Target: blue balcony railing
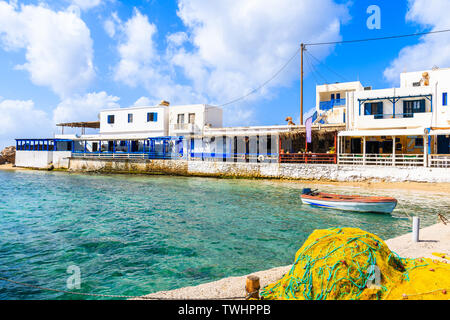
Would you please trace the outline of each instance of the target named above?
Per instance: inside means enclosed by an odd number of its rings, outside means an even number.
[[[414,118],[414,115],[418,113],[426,113],[424,112],[412,112],[408,113],[404,113],[390,114],[366,114],[363,116],[371,116],[371,115],[375,118],[373,119],[389,119],[408,118]]]
[[[319,109],[325,111],[330,110],[334,108],[336,106],[345,106],[346,102],[346,99],[335,99],[333,100],[320,102]]]

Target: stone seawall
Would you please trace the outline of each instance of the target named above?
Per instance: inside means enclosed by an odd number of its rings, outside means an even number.
[[[450,183],[450,169],[444,168],[402,167],[360,166],[328,165],[312,164],[244,163],[210,162],[178,160],[115,160],[70,158],[70,171],[111,173],[167,174],[173,175],[222,177],[291,179],[306,180],[341,181],[357,182],[366,181],[411,182]]]
[[[179,160],[140,160],[134,159],[114,160],[92,159],[70,158],[69,171],[82,172],[116,173],[152,174],[163,174],[184,175],[188,175],[188,165],[187,161]]]

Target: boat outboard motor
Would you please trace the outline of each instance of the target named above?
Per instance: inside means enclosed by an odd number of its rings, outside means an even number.
[[[302,194],[307,195],[312,193],[312,189],[310,188],[303,188],[302,193]]]

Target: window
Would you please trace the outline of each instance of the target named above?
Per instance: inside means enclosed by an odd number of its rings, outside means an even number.
[[[340,93],[337,93],[336,96],[336,100],[340,100],[341,98],[341,97]]]
[[[147,113],[147,122],[156,122],[157,120],[157,113],[155,112],[149,112],[151,113]]]
[[[189,113],[189,117],[188,119],[190,124],[194,124],[195,122],[195,113]]]
[[[447,106],[447,92],[444,92],[442,95],[442,104],[443,106]]]
[[[421,137],[419,138],[415,138],[415,146],[418,147],[422,147],[424,146],[423,142],[423,138]]]
[[[365,103],[364,106],[364,115],[374,115],[374,119],[382,119],[383,117],[383,102],[378,102],[376,103]]]
[[[108,115],[107,118],[107,122],[110,124],[114,124],[115,116],[113,115]]]
[[[335,94],[331,94],[331,100],[335,100]]]
[[[184,114],[178,114],[177,117],[177,124],[183,124],[184,122]]]
[[[413,117],[414,113],[421,113],[425,112],[425,99],[420,99],[422,100],[416,100],[404,101],[403,104],[403,117],[405,118],[409,118]]]
[[[133,121],[133,114],[128,114],[128,123],[132,123]]]

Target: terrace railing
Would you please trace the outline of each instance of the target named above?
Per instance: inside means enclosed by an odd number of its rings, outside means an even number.
[[[339,164],[344,165],[365,165],[388,166],[424,166],[424,154],[395,154],[395,159],[392,154],[340,154],[338,158],[339,158]]]
[[[189,155],[189,160],[196,161],[226,162],[238,162],[267,163],[278,162],[278,154],[268,154],[246,153],[217,153],[195,152],[191,152]]]
[[[321,110],[325,111],[333,109],[336,106],[345,106],[346,104],[346,99],[333,99],[335,100],[325,101],[321,101],[319,104],[320,111]]]
[[[429,156],[429,165],[430,167],[441,168],[450,168],[450,154],[432,154],[430,155]]]
[[[281,153],[280,156],[280,163],[300,163],[304,164],[308,163],[315,164],[336,164],[336,154],[320,153],[291,153],[293,154]]]
[[[158,159],[165,160],[181,158],[183,156],[173,154],[165,153],[167,154],[159,153],[138,153],[140,152],[132,153],[125,153],[101,152],[83,153],[77,152],[72,154],[72,158],[85,158],[108,159],[118,159],[116,160],[125,159]]]

